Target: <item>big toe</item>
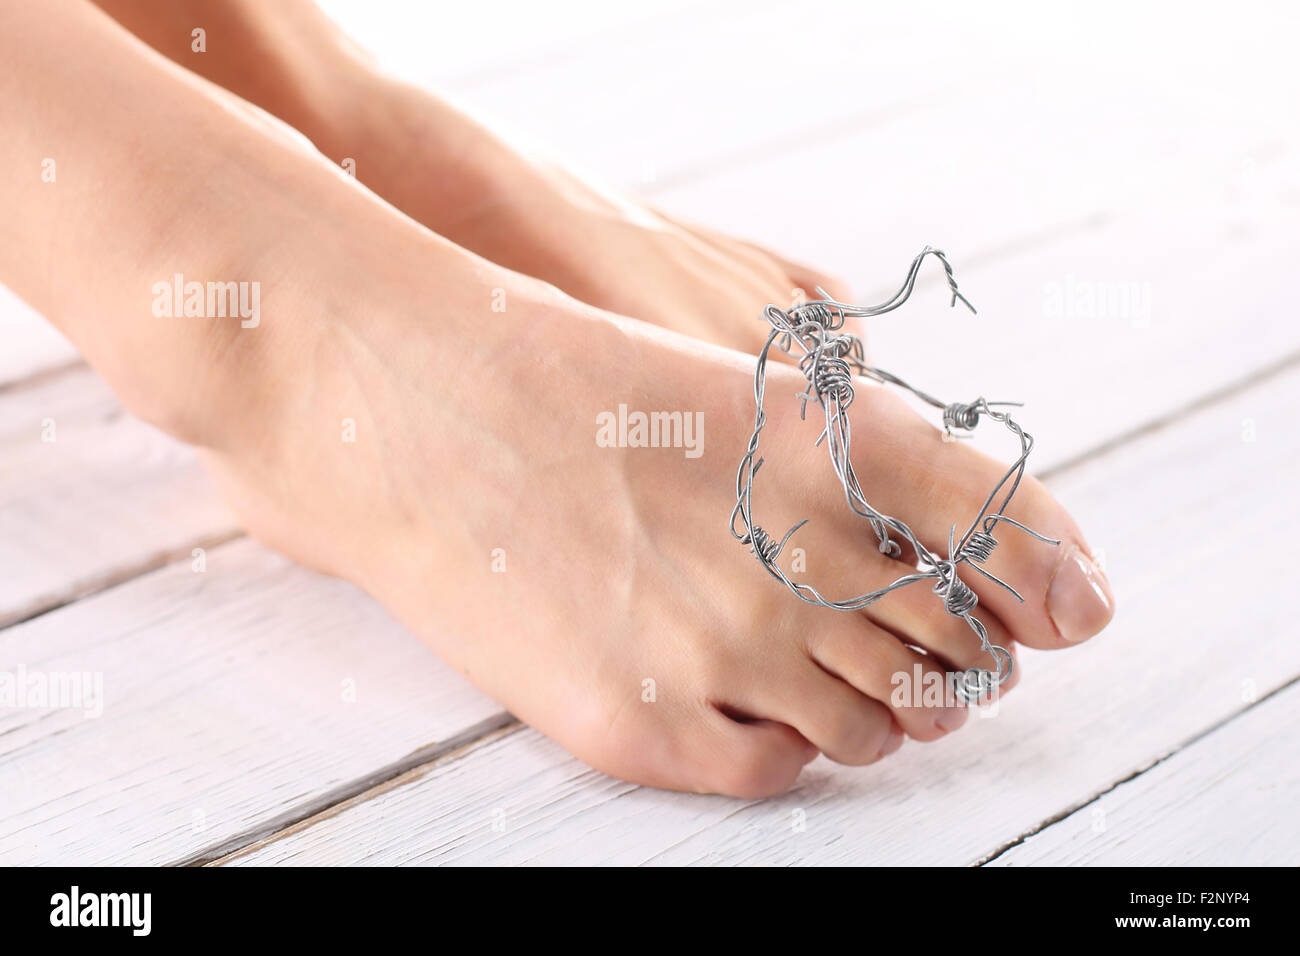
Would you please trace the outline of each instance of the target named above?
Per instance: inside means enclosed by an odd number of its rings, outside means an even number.
[[[1061,642],[1071,644],[1085,640],[1101,631],[1112,619],[1114,612],[1114,596],[1104,573],[1094,558],[1077,542],[1063,542],[1063,552],[1048,584],[1045,605]]]
[[[1039,480],[1027,476],[1021,483],[1004,514],[1040,535],[1059,540],[1059,545],[1048,544],[1005,521],[990,526],[996,544],[990,557],[981,565],[963,564],[961,573],[980,601],[1001,619],[1013,639],[1031,648],[1050,649],[1078,644],[1099,633],[1113,618],[1115,602],[1111,586],[1073,518]],[[950,527],[955,523],[960,535],[971,523],[989,493],[1009,467],[965,445],[941,443],[945,451],[939,453],[945,462],[939,467],[921,537],[926,546],[946,556]],[[1005,582],[1021,596],[1022,601],[997,581]]]
[[[989,527],[996,544],[983,564],[958,563],[959,576],[1003,623],[1013,640],[1032,648],[1049,649],[1079,644],[1101,631],[1114,616],[1115,601],[1111,587],[1073,518],[1039,480],[1025,475],[1005,511],[1005,516],[1061,544],[1050,545],[1008,522],[998,522]],[[962,442],[942,442],[940,431],[895,400],[876,395],[872,405],[882,426],[868,457],[855,446],[855,461],[864,492],[873,505],[908,524],[924,546],[940,557],[947,557],[950,531],[955,526],[958,540],[973,524],[1015,457],[997,460]],[[995,514],[1009,486],[1005,484],[989,510]],[[1015,589],[1022,600],[992,577]]]

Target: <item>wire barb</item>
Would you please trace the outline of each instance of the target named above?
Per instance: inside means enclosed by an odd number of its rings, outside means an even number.
[[[1004,515],[1024,476],[1033,438],[1003,409],[1020,403],[987,401],[982,396],[969,403],[944,403],[885,370],[868,366],[862,339],[843,330],[847,319],[880,315],[897,309],[911,297],[920,268],[928,255],[942,263],[951,295],[950,308],[960,300],[974,315],[975,309],[959,291],[952,268],[943,251],[927,246],[913,260],[900,290],[876,306],[860,306],[836,301],[819,288],[822,298],[784,310],[768,304],[762,316],[772,326],[757,359],[754,383],[756,410],[754,430],[737,472],[736,504],[731,515],[732,536],[748,547],[768,572],[804,602],[843,611],[859,610],[912,583],[929,580],[947,612],[966,621],[994,662],[992,668],[971,668],[956,675],[956,694],[965,703],[979,703],[1010,677],[1014,662],[1008,650],[992,643],[982,622],[974,614],[979,596],[958,574],[963,563],[1020,599],[1014,589],[983,568],[998,543],[992,532],[1003,521],[1047,543],[1060,544]],[[812,403],[822,409],[825,424],[815,444],[825,446],[850,512],[868,522],[883,554],[900,558],[905,541],[916,555],[916,571],[902,575],[883,588],[838,600],[828,599],[809,583],[793,581],[777,562],[788,541],[809,519],[797,522],[778,541],[752,520],[753,481],[763,461],[756,455],[766,418],[764,407],[767,363],[773,348],[796,359],[807,385],[799,396],[802,418]],[[1021,453],[994,487],[960,539],[955,524],[950,530],[947,558],[925,547],[905,522],[876,510],[867,500],[856,477],[851,452],[851,422],[846,412],[854,400],[854,377],[902,388],[941,412],[945,439],[955,430],[972,433],[984,418],[1001,424],[1017,437]]]

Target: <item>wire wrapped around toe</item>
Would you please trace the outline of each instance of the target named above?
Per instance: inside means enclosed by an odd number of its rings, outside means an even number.
[[[848,317],[872,317],[897,309],[911,296],[922,262],[930,255],[942,262],[954,305],[959,301],[976,311],[958,290],[953,271],[943,252],[927,246],[913,261],[902,287],[889,299],[875,306],[855,306],[825,297],[784,310],[771,304],[762,312],[771,329],[757,360],[754,383],[756,407],[755,422],[749,445],[737,471],[736,503],[731,516],[731,534],[750,548],[766,569],[802,601],[838,610],[861,610],[895,590],[921,580],[930,580],[947,613],[967,621],[996,666],[990,669],[972,668],[955,675],[958,697],[969,703],[981,701],[1010,677],[1014,661],[1009,652],[989,641],[986,628],[973,614],[979,602],[975,590],[959,576],[962,564],[1019,598],[1018,592],[984,568],[998,543],[992,531],[1003,520],[1046,543],[1059,544],[1004,515],[1022,479],[1033,440],[1002,407],[1018,403],[988,401],[983,396],[970,403],[945,403],[884,370],[867,365],[864,346],[858,337],[842,331]],[[776,561],[788,540],[807,520],[796,523],[778,542],[753,520],[753,487],[762,460],[756,457],[761,433],[767,422],[764,410],[767,359],[774,348],[794,357],[807,385],[799,396],[805,416],[811,403],[822,410],[824,425],[816,443],[825,447],[851,513],[868,522],[882,554],[901,558],[905,541],[916,555],[915,571],[902,574],[888,586],[843,599],[827,599],[811,584],[792,580]],[[940,411],[945,437],[954,429],[971,432],[986,418],[1000,423],[1018,439],[1022,451],[990,493],[960,539],[952,525],[946,558],[926,547],[905,522],[876,510],[867,500],[858,481],[850,453],[853,432],[847,412],[855,397],[854,380],[857,376],[902,388]]]

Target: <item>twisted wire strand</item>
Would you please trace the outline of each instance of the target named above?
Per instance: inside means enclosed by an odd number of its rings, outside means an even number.
[[[958,696],[968,703],[978,702],[1009,678],[1014,664],[1008,650],[991,642],[985,625],[973,614],[978,604],[977,594],[958,574],[963,563],[1023,601],[1016,590],[984,568],[998,543],[993,532],[1002,521],[1046,543],[1060,544],[1004,514],[1022,481],[1034,439],[1003,409],[1020,403],[987,401],[983,396],[970,403],[946,403],[882,369],[867,366],[862,339],[843,330],[847,318],[877,316],[897,309],[911,297],[923,261],[930,255],[942,262],[951,295],[950,307],[961,301],[975,314],[973,305],[959,292],[952,268],[943,251],[927,246],[913,259],[903,284],[893,296],[876,306],[862,306],[838,302],[819,289],[822,298],[784,310],[768,304],[762,316],[772,326],[756,361],[754,388],[756,411],[753,432],[737,471],[736,500],[729,524],[733,537],[748,547],[768,573],[804,602],[843,611],[861,610],[894,591],[920,581],[929,581],[947,612],[966,621],[994,662],[991,668],[973,667],[955,676]],[[753,520],[753,487],[764,460],[758,455],[761,434],[767,422],[765,410],[767,361],[774,348],[794,358],[807,384],[799,396],[801,418],[806,416],[810,402],[822,409],[824,426],[814,444],[824,445],[850,511],[870,524],[882,553],[898,558],[906,541],[916,555],[916,572],[902,575],[887,586],[843,599],[830,599],[809,583],[792,580],[777,562],[788,542],[809,520],[800,520],[778,538]],[[991,491],[960,539],[951,525],[946,558],[925,547],[906,523],[874,508],[863,493],[851,460],[852,430],[847,411],[854,401],[854,376],[906,390],[940,412],[945,433],[973,431],[984,417],[1000,423],[1018,438],[1020,453]]]

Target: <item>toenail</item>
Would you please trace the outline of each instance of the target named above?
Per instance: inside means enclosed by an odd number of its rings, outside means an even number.
[[[1076,545],[1072,544],[1057,569],[1049,586],[1047,597],[1047,609],[1060,635],[1066,642],[1076,643],[1086,640],[1104,628],[1113,616],[1114,600],[1109,584],[1095,563]]]
[[[904,735],[901,729],[896,725],[892,726],[889,734],[879,752],[880,757],[888,756],[901,748],[904,739]]]

